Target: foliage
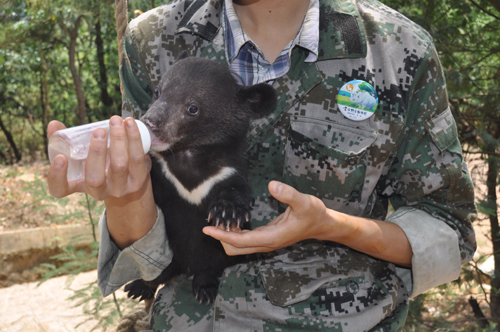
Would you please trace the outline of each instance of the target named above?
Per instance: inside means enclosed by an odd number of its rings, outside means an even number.
[[[40,282],[40,284],[53,277],[67,274],[74,275],[97,268],[98,247],[99,247],[96,228],[98,221],[94,218],[102,213],[104,206],[102,202],[100,203],[90,197],[85,193],[79,203],[80,209],[74,212],[60,214],[53,217],[53,222],[61,222],[68,219],[84,220],[87,219],[89,228],[88,233],[72,237],[68,245],[61,247],[62,253],[52,256],[51,259],[56,261],[60,264],[55,264],[41,263],[40,270],[43,274],[43,278]],[[32,204],[43,203],[36,208],[45,208],[52,204],[43,204],[45,200],[53,201],[54,200],[43,185],[30,188],[33,196],[37,198]],[[81,248],[81,242],[86,243],[90,242],[90,251],[86,248]],[[64,199],[55,199],[55,204],[65,204]],[[35,176],[35,183],[43,181]]]
[[[486,0],[477,1],[427,0],[385,0],[383,2],[396,9],[424,27],[433,36],[446,75],[450,100],[457,119],[462,141],[473,146],[479,145],[482,149],[489,136],[485,133],[493,134],[499,130],[500,106],[498,102],[500,95],[500,40],[499,36],[500,26],[500,13]]]
[[[0,0],[0,125],[4,133],[0,133],[0,163],[9,164],[20,161],[31,161],[46,158],[46,127],[50,120],[58,120],[69,126],[106,119],[112,115],[121,113],[121,105],[114,1],[83,0],[74,2],[66,0]],[[129,5],[129,18],[136,16],[135,11],[145,11],[154,6],[169,2],[164,0],[130,0]],[[14,137],[10,142],[6,137],[10,134]]]
[[[101,328],[105,330],[109,327],[116,326],[122,316],[122,312],[129,312],[137,303],[136,301],[125,298],[118,299],[114,293],[112,299],[104,299],[101,294],[96,280],[82,288],[74,290],[74,295],[68,298],[69,301],[77,301],[76,306],[81,306],[84,314],[88,316],[88,320],[93,319],[97,321],[97,323],[93,329]],[[79,323],[84,325],[85,322]]]

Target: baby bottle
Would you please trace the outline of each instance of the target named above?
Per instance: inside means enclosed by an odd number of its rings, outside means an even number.
[[[109,147],[109,120],[106,120],[97,122],[69,128],[57,131],[49,139],[48,151],[50,163],[55,157],[60,154],[64,155],[69,160],[67,177],[68,181],[73,181],[85,177],[85,164],[93,131],[98,128],[105,128],[108,132],[108,149]],[[145,155],[149,151],[151,144],[151,135],[145,124],[139,120],[135,120],[139,129]],[[109,164],[109,154],[107,155],[106,170]]]

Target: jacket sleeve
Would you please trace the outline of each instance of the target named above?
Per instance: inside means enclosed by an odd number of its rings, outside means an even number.
[[[400,269],[400,276],[408,283],[411,277],[412,297],[441,284],[457,279],[460,273],[461,264],[471,260],[476,248],[475,234],[472,224],[476,217],[473,185],[467,166],[464,161],[455,122],[448,104],[445,80],[434,45],[430,43],[426,56],[417,68],[415,78],[410,89],[409,112],[404,132],[400,136],[400,146],[386,177],[382,191],[388,196],[395,211],[387,220],[399,225],[407,236],[413,251],[412,269]]]
[[[137,279],[151,280],[156,278],[171,262],[173,256],[168,244],[166,237],[164,222],[164,217],[161,210],[157,207],[158,213],[157,219],[151,230],[144,236],[123,250],[120,250],[110,237],[107,227],[106,220],[106,214],[104,212],[99,223],[100,239],[98,262],[98,282],[102,295],[106,296],[112,293],[128,282]]]

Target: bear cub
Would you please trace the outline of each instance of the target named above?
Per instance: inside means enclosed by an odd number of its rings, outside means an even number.
[[[250,189],[247,179],[247,144],[246,137],[251,119],[260,118],[275,109],[277,97],[275,91],[270,85],[263,83],[247,87],[240,85],[227,66],[202,58],[188,57],[185,51],[164,76],[154,94],[155,100],[141,120],[151,129],[153,136],[151,151],[152,163],[151,177],[155,201],[164,214],[167,237],[173,254],[173,262],[153,281],[136,280],[126,285],[125,290],[131,298],[152,299],[158,286],[181,274],[192,276],[193,293],[200,302],[212,303],[217,295],[220,277],[225,268],[241,261],[241,257],[231,257],[226,255],[220,242],[204,234],[201,229],[207,225],[223,227],[228,230],[233,226],[242,228],[250,218]]]

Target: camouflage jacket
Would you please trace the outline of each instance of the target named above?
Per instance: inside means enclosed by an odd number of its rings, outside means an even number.
[[[224,273],[215,306],[205,309],[181,303],[183,280],[178,280],[159,293],[153,312],[153,325],[182,320],[187,325],[210,321],[210,329],[225,331],[301,330],[305,327],[328,328],[333,331],[394,331],[403,326],[407,310],[408,298],[458,277],[461,263],[470,260],[476,247],[472,222],[475,217],[473,186],[463,159],[455,123],[448,105],[445,79],[431,37],[420,27],[376,0],[321,0],[320,5],[320,37],[317,63],[303,62],[309,52],[296,46],[292,51],[290,72],[273,82],[279,97],[277,108],[273,113],[252,123],[249,135],[250,179],[253,192],[252,228],[265,224],[285,210],[268,195],[267,184],[272,178],[290,184],[300,191],[321,198],[328,207],[348,214],[395,222],[405,231],[414,252],[411,270],[397,267],[332,242],[305,241],[261,257],[257,262],[228,268]],[[180,0],[147,12],[131,22],[125,46],[126,54],[121,70],[124,89],[123,115],[138,117],[147,110],[154,90],[160,79],[182,50],[187,50],[192,56],[207,57],[226,64],[221,20],[223,1]],[[150,249],[151,243],[166,243],[157,220],[156,230],[122,252],[118,251],[105,236],[101,237],[100,271],[99,282],[104,294],[108,294],[127,281],[139,276],[152,279],[168,261],[168,248]],[[340,111],[335,98],[345,83],[355,79],[369,82],[375,89],[379,98],[378,108],[374,115],[363,121],[349,120]],[[387,218],[389,202],[395,210]],[[100,234],[107,232],[104,217]]]

